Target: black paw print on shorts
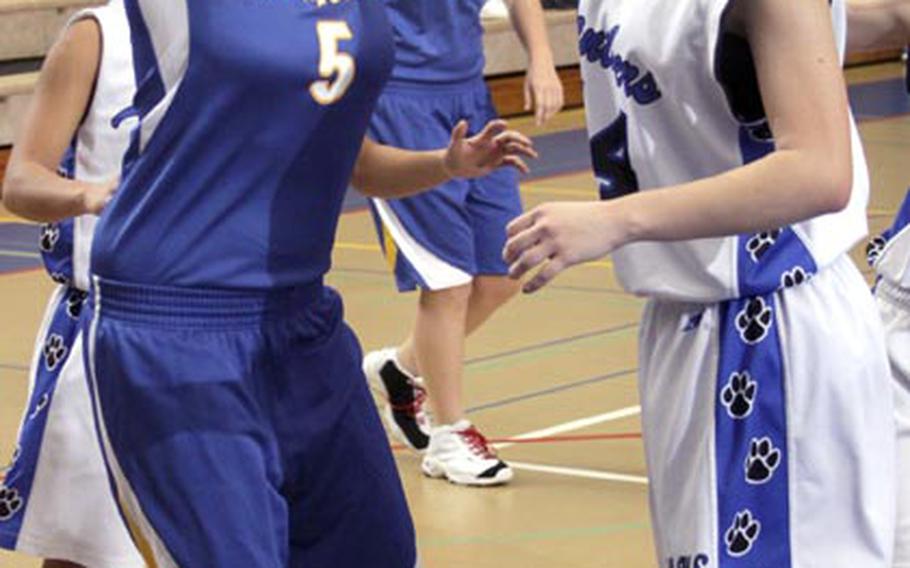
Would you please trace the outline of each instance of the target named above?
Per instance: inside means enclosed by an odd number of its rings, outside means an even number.
[[[762,257],[775,243],[782,233],[782,229],[776,229],[771,231],[763,231],[752,236],[746,244],[746,248],[754,262],[758,262]]]
[[[49,371],[53,371],[66,356],[68,350],[64,342],[63,337],[57,334],[52,334],[47,340],[43,349],[43,353],[46,366]]]
[[[781,288],[789,288],[801,285],[808,281],[811,277],[810,273],[806,271],[803,267],[797,266],[791,270],[783,273],[781,277]]]
[[[888,241],[884,236],[880,235],[870,239],[866,247],[866,259],[869,266],[873,267],[883,251]]]
[[[737,514],[732,525],[725,533],[725,541],[728,554],[733,557],[741,557],[747,555],[751,550],[755,541],[759,536],[761,529],[761,525],[759,521],[753,518],[751,511],[747,509]]]
[[[746,480],[749,484],[756,485],[764,484],[771,479],[781,462],[781,453],[779,449],[775,448],[771,440],[767,436],[760,439],[752,439],[750,446],[750,451],[745,462]]]
[[[60,236],[60,226],[54,223],[47,223],[42,225],[41,224],[39,242],[40,250],[44,252],[51,252],[54,248],[59,240]]]
[[[757,297],[748,301],[744,309],[737,314],[736,322],[736,326],[743,341],[748,344],[752,345],[761,342],[767,335],[772,323],[772,311],[763,298]]]
[[[77,289],[73,289],[67,299],[67,313],[71,319],[79,320],[83,307],[88,296],[88,293]]]
[[[10,519],[22,509],[23,502],[19,494],[18,490],[4,485],[0,485],[0,521],[6,521]]]
[[[741,373],[737,372],[732,373],[727,384],[721,391],[721,400],[731,418],[736,419],[741,419],[747,417],[752,411],[755,398],[757,393],[758,385],[752,378],[748,371],[742,371]]]

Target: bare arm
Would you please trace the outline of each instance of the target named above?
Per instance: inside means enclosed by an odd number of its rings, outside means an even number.
[[[553,56],[549,42],[543,11],[539,0],[506,0],[512,22],[529,57],[529,64],[524,87],[525,111],[534,110],[537,124],[541,125],[563,108],[564,100],[563,87],[555,69]]]
[[[13,213],[35,221],[48,222],[87,213],[97,213],[102,209],[113,189],[66,179],[57,174],[57,167],[79,126],[91,98],[100,58],[101,40],[97,22],[87,18],[75,23],[67,29],[49,53],[42,70],[36,90],[11,156],[2,193],[3,203]]]
[[[848,52],[877,49],[901,48],[910,43],[910,0],[849,0],[847,7],[848,19],[847,48]]]
[[[519,133],[508,130],[505,121],[497,120],[489,123],[482,132],[472,138],[465,138],[469,127],[463,120],[455,127],[449,148],[424,152],[405,150],[379,144],[369,139],[365,139],[353,173],[352,185],[367,195],[383,198],[405,197],[439,185],[455,178],[471,178],[486,175],[498,167],[512,166],[526,173],[528,169],[522,157],[536,157],[531,141]]]
[[[761,160],[716,176],[673,187],[633,194],[613,201],[598,203],[550,204],[533,210],[511,223],[505,255],[515,278],[544,263],[544,267],[525,287],[525,291],[535,291],[568,266],[596,258],[630,242],[642,240],[661,241],[719,237],[773,228],[842,209],[849,201],[852,182],[852,164],[850,126],[845,87],[830,23],[830,14],[826,0],[740,0],[732,13],[733,21],[752,48],[765,107],[774,133],[777,150]]]

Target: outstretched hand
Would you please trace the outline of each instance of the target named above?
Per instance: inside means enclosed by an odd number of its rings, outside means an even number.
[[[537,158],[538,154],[534,149],[532,141],[517,131],[509,130],[506,122],[502,120],[491,120],[478,135],[468,138],[468,123],[462,119],[452,132],[450,144],[445,153],[444,164],[447,171],[452,177],[469,178],[481,177],[502,166],[511,166],[523,173],[528,173],[529,169],[524,158]]]
[[[523,286],[524,293],[535,292],[546,285],[567,268],[602,257],[624,244],[627,238],[611,204],[607,202],[570,202],[566,203],[550,203],[537,207],[514,220],[507,227],[508,240],[503,251],[503,258],[509,266],[509,276],[518,280],[536,268],[541,267]]]

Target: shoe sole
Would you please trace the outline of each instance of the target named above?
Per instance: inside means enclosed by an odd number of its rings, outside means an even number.
[[[380,414],[388,429],[396,440],[412,451],[420,455],[424,454],[426,448],[420,449],[413,445],[394,419],[392,407],[389,403],[389,393],[379,373],[382,365],[374,365],[369,362],[371,353],[364,358],[362,365],[362,369],[366,377],[370,390],[379,396],[382,401],[382,409]]]
[[[510,467],[499,471],[494,477],[488,478],[480,478],[449,473],[444,467],[434,460],[425,458],[421,463],[421,470],[426,477],[434,479],[445,479],[450,483],[460,486],[483,487],[497,486],[506,484],[514,478],[514,472]]]

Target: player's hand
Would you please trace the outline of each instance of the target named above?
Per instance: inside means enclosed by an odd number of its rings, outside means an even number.
[[[577,264],[601,258],[624,243],[623,226],[615,216],[614,206],[606,202],[570,202],[566,203],[550,203],[537,207],[514,220],[507,227],[508,240],[503,251],[503,258],[509,266],[509,277],[518,280],[536,268],[541,267],[522,287],[525,293],[535,292],[550,282],[564,270]]]
[[[119,184],[119,180],[115,179],[102,184],[85,184],[83,192],[83,210],[85,214],[99,215],[110,201]]]
[[[561,110],[564,104],[564,95],[563,86],[555,69],[552,65],[532,62],[526,75],[524,86],[524,111],[534,111],[536,125],[541,126]]]
[[[480,133],[467,139],[468,123],[462,119],[452,132],[450,144],[444,155],[444,168],[452,178],[468,178],[481,177],[502,166],[512,166],[524,173],[528,173],[529,169],[524,159],[537,157],[532,141],[521,133],[508,129],[507,123],[502,120],[494,120],[488,123]]]

